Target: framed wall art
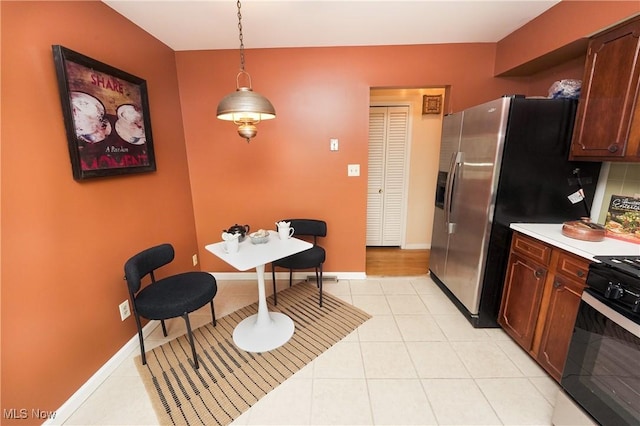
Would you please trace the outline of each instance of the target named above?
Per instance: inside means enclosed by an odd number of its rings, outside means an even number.
[[[146,81],[140,78],[88,57],[59,45],[53,45],[53,53],[74,180],[81,180],[100,177],[156,171],[156,167],[151,128]]]
[[[442,95],[423,95],[423,103],[422,114],[440,114],[442,110]]]

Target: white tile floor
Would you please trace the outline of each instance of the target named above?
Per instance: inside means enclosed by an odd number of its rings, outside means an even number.
[[[461,315],[428,276],[407,278],[371,278],[364,280],[344,280],[324,285],[326,291],[370,313],[374,317],[320,356],[262,399],[233,423],[237,425],[543,425],[549,425],[558,385],[500,329],[474,329]],[[115,371],[68,420],[66,425],[155,425],[157,420],[133,361],[136,352]],[[219,292],[215,299],[217,316],[222,316],[257,300],[256,282],[219,281]],[[168,322],[169,340],[184,332],[183,321],[179,319]],[[158,327],[146,341],[149,348],[165,342]],[[206,310],[192,314],[192,322],[197,326],[211,320]]]

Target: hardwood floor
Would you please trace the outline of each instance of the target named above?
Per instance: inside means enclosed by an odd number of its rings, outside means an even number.
[[[404,250],[397,247],[367,247],[366,252],[366,272],[367,276],[407,276],[424,275],[428,273],[429,254],[430,250],[426,249]]]

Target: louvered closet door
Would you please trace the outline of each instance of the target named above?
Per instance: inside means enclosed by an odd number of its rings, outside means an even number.
[[[369,128],[368,190],[367,205],[367,225],[366,244],[370,246],[397,246],[401,245],[402,218],[404,207],[404,190],[405,182],[404,175],[406,148],[408,133],[408,127],[409,107],[370,107]]]

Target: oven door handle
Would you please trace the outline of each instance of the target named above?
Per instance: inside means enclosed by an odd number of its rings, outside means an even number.
[[[618,312],[611,308],[588,292],[588,290],[585,290],[582,295],[582,300],[604,316],[623,328],[630,333],[640,338],[640,324],[636,323]]]

